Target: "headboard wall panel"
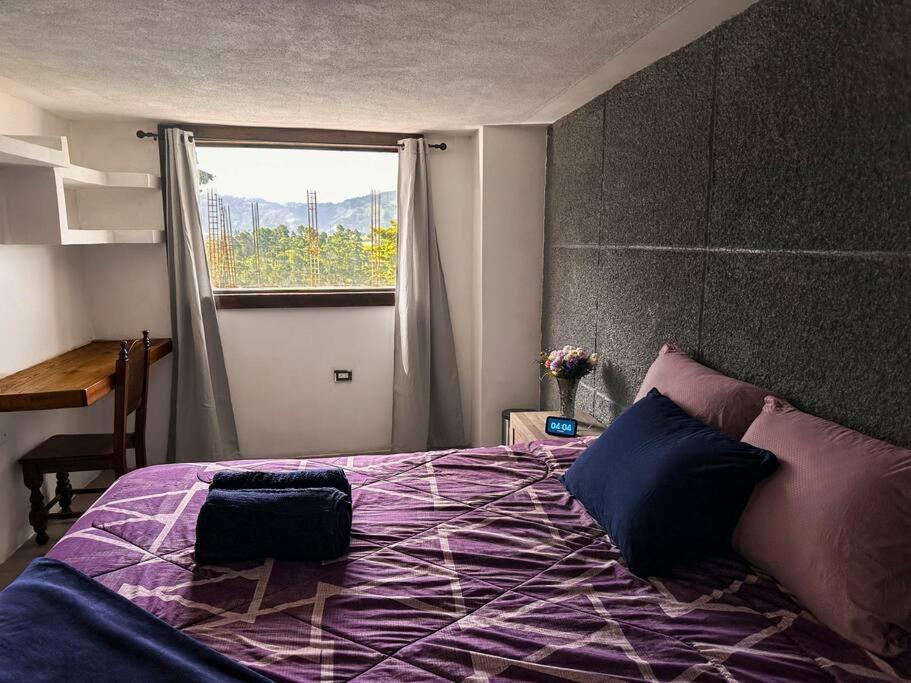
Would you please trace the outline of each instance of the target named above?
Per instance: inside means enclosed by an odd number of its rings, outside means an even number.
[[[712,110],[713,63],[713,40],[703,38],[619,84],[605,95],[602,230],[602,245],[606,247],[645,245],[702,247],[705,239],[706,195],[709,185],[709,151]]]
[[[711,246],[774,249],[908,251],[911,247],[911,27],[911,5],[901,0],[814,0],[795,2],[763,1],[716,31],[717,59],[713,153],[714,177],[709,242]]]
[[[548,151],[543,345],[547,348],[569,343],[596,347],[607,361],[581,388],[577,405],[608,421],[630,404],[662,341],[677,341],[713,368],[764,386],[811,412],[902,445],[911,445],[911,123],[911,4],[899,1],[765,0],[688,46],[636,74],[551,127]],[[558,406],[552,383],[542,384],[542,405]]]

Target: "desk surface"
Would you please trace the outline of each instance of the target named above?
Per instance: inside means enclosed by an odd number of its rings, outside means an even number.
[[[114,387],[116,364],[120,346],[120,340],[96,340],[31,367],[0,379],[0,412],[54,409],[89,406],[112,391]],[[153,339],[151,350],[152,364],[172,352],[171,339]]]

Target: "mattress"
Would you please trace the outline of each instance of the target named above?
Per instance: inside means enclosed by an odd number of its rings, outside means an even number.
[[[199,641],[262,674],[280,681],[346,680],[369,681],[559,680],[800,681],[898,680],[911,674],[909,657],[885,660],[849,643],[821,625],[774,582],[732,554],[682,566],[670,577],[642,579],[628,572],[618,551],[580,504],[570,497],[557,478],[586,446],[582,439],[490,448],[376,456],[162,465],[134,471],[119,479],[47,554],[84,572]],[[344,468],[354,488],[352,542],[348,556],[323,564],[267,560],[222,566],[196,566],[193,554],[195,521],[213,474],[220,469],[285,470],[316,467],[328,463]]]

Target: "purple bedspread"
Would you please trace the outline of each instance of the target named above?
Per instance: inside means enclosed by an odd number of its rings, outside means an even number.
[[[306,460],[247,461],[156,466],[133,472],[118,480],[47,555],[81,570],[199,641],[275,680],[435,681],[542,680],[814,681],[899,680],[911,673],[909,656],[886,661],[845,641],[821,625],[773,582],[732,555],[686,566],[670,578],[644,580],[629,574],[616,547],[556,479],[585,447],[583,440],[455,451]],[[327,462],[344,467],[353,486],[354,517],[350,555],[325,564],[266,561],[219,567],[197,567],[193,555],[195,520],[214,472],[224,468],[282,470],[315,467]]]

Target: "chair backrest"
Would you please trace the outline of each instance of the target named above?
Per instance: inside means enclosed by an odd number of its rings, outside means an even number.
[[[122,341],[116,365],[115,380],[114,447],[114,454],[120,458],[120,471],[125,472],[125,451],[132,442],[137,449],[137,466],[145,465],[144,441],[151,345],[148,331],[143,331],[143,339]],[[127,417],[135,411],[136,415],[132,441],[127,430]],[[140,454],[143,461],[140,464]]]

